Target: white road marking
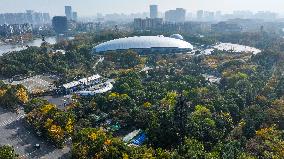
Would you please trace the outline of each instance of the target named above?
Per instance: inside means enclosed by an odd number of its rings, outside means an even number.
[[[10,119],[3,121],[0,123],[0,127],[3,127],[8,125],[23,118],[26,116],[24,115],[20,115],[15,118],[13,118],[11,117]]]

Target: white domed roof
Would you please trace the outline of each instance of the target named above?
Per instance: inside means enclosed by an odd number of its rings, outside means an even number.
[[[193,49],[193,46],[189,43],[185,41],[168,37],[154,36],[141,36],[139,37],[134,37],[122,38],[113,40],[100,44],[95,47],[95,51],[97,52],[101,52],[118,50],[137,49],[141,49],[160,48],[172,48],[189,49]]]
[[[182,36],[179,34],[174,34],[169,37],[176,39],[183,40],[183,36]]]

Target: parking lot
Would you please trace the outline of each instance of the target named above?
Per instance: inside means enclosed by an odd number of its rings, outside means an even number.
[[[66,158],[70,158],[69,153],[70,149],[69,146],[62,149],[58,149],[54,147],[49,143],[45,140],[35,135],[35,133],[25,126],[24,117],[25,116],[22,110],[19,114],[9,112],[1,108],[0,109],[0,144],[3,145],[10,145],[14,147],[15,151],[19,154],[21,158],[29,158],[33,159],[34,158],[39,159],[37,158],[48,159],[55,159],[59,158],[63,159]],[[33,146],[36,144],[40,144],[40,149],[37,149]]]
[[[53,84],[54,80],[51,76],[42,75],[38,75],[36,76],[31,77],[18,81],[14,81],[10,83],[7,81],[9,80],[4,80],[5,82],[14,85],[21,84],[26,87],[29,93],[39,93],[49,91],[54,89],[55,88]]]

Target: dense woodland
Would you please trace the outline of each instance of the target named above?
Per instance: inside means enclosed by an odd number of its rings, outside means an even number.
[[[284,55],[283,50],[284,40],[276,35],[262,32],[221,35],[211,34],[202,38],[192,35],[185,35],[185,39],[195,44],[201,43],[212,44],[219,41],[238,43],[258,47],[264,51],[256,55],[216,51],[211,55],[202,55],[198,56],[186,54],[166,55],[155,54],[140,56],[131,50],[123,52],[111,52],[104,54],[105,60],[93,69],[98,57],[91,54],[91,47],[99,42],[124,36],[131,35],[136,33],[105,32],[98,34],[79,35],[74,41],[66,41],[52,46],[44,45],[39,48],[30,48],[24,51],[7,54],[0,58],[0,74],[4,77],[11,77],[19,74],[23,75],[47,73],[55,74],[61,77],[61,83],[78,76],[82,77],[94,73],[98,73],[107,77],[115,79],[114,89],[110,92],[92,97],[84,97],[73,96],[73,102],[67,106],[65,110],[61,110],[44,100],[37,98],[28,100],[27,94],[17,103],[24,106],[27,115],[26,120],[29,126],[60,148],[72,137],[72,158],[161,158],[191,158],[210,159],[219,158],[230,159],[234,158],[243,159],[265,158],[272,159],[284,158]],[[147,134],[147,142],[141,147],[128,146],[120,140],[124,131],[129,132],[136,129],[141,129]],[[24,88],[11,88],[7,85],[1,84],[0,99],[6,99],[5,95],[12,89],[15,95],[16,90],[24,92]],[[112,119],[112,123],[120,125],[120,130],[108,130],[104,122],[108,119]],[[204,74],[209,74],[220,78],[220,82],[212,83],[205,79]],[[53,54],[47,51],[47,47],[66,50],[66,54]],[[147,71],[141,71],[145,65],[153,68]],[[1,106],[10,107],[1,100]],[[0,151],[0,156],[4,153]]]

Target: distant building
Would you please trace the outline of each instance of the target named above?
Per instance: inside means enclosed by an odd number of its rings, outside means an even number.
[[[43,24],[44,19],[43,18],[43,14],[41,13],[34,13],[34,21],[35,21],[39,24]]]
[[[65,6],[65,14],[67,18],[67,20],[72,20],[72,7],[70,6]]]
[[[31,24],[26,23],[24,24],[12,24],[6,25],[8,24],[0,25],[0,36],[7,37],[9,37],[15,35],[23,35],[23,39],[24,38],[24,34],[28,34],[33,32],[33,29]]]
[[[35,12],[32,10],[26,10],[27,17],[27,21],[28,23],[33,24],[34,22],[33,13]],[[48,13],[47,12],[47,14],[48,14]]]
[[[199,21],[203,20],[204,15],[204,11],[202,10],[198,10],[197,13],[197,20]]]
[[[182,8],[176,8],[176,10],[170,10],[165,12],[165,21],[167,22],[180,23],[185,22],[186,14],[186,10]]]
[[[43,13],[43,22],[46,24],[50,23],[50,17],[49,13]]]
[[[255,18],[259,19],[270,20],[268,21],[275,20],[277,18],[277,14],[272,12],[266,11],[260,11],[255,14]]]
[[[102,24],[101,23],[97,23],[89,22],[85,23],[79,22],[81,23],[77,23],[76,26],[76,30],[79,31],[84,32],[88,32],[92,31],[92,32],[96,31],[100,31],[100,27],[98,27]]]
[[[222,12],[220,11],[216,11],[215,16],[216,21],[217,20],[221,20],[222,18]]]
[[[242,31],[242,27],[239,25],[235,23],[220,22],[216,24],[212,24],[211,26],[211,30],[215,32],[225,33],[226,32],[240,32]]]
[[[205,13],[204,11],[203,19],[207,21],[213,21],[215,18],[215,13],[214,12],[206,11]]]
[[[5,18],[4,14],[0,14],[0,24],[4,24],[5,22]]]
[[[211,24],[206,22],[186,22],[182,23],[164,23],[162,29],[163,32],[182,32],[192,34],[192,33],[201,32],[206,32],[211,30]]]
[[[150,5],[150,18],[158,18],[158,5]]]
[[[134,21],[134,30],[157,30],[162,28],[163,23],[163,19],[161,18],[148,18],[144,19],[140,18],[135,18]]]
[[[77,12],[73,12],[72,15],[72,20],[77,21],[78,19]]]
[[[64,34],[67,30],[67,17],[65,16],[57,16],[53,17],[52,21],[52,25],[54,29],[57,34]]]
[[[0,25],[3,24],[27,24],[25,23],[36,25],[40,25],[49,24],[50,22],[50,20],[49,13],[45,13],[35,12],[32,10],[28,10],[24,13],[8,13],[0,14]]]
[[[232,18],[236,18],[249,19],[253,18],[253,14],[254,16],[253,12],[249,11],[241,10],[237,11],[234,11],[232,17]]]

